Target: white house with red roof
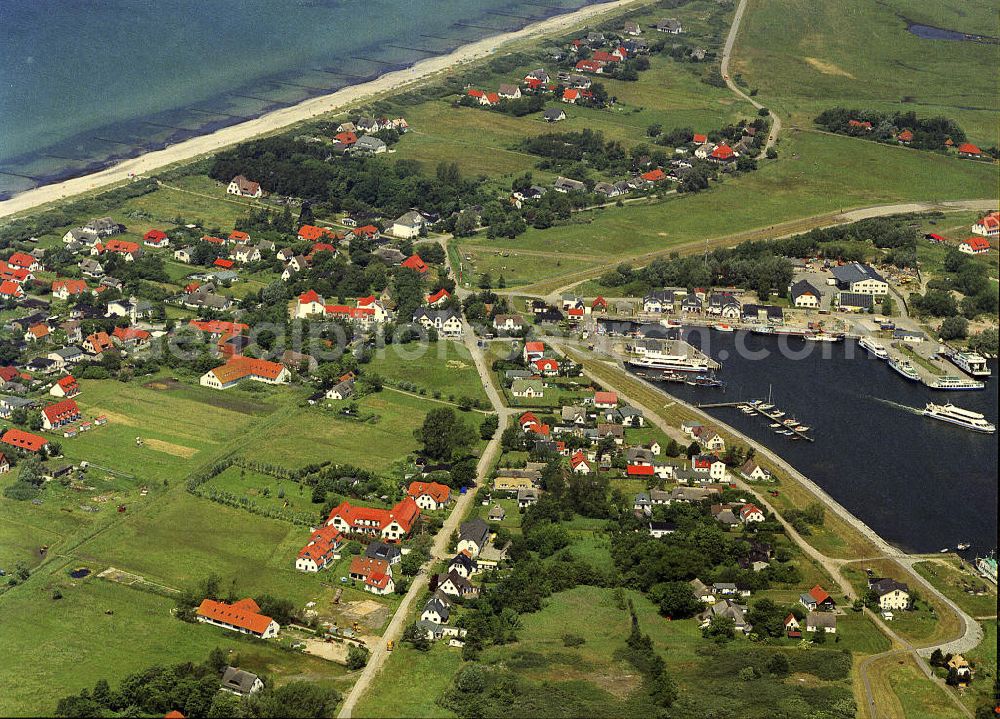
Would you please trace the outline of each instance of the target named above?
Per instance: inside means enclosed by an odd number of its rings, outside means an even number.
[[[77,380],[71,375],[67,375],[56,382],[51,388],[49,392],[52,395],[58,397],[72,398],[79,394],[81,390]]]
[[[360,534],[378,537],[387,542],[397,542],[409,534],[420,513],[420,509],[412,497],[406,497],[390,510],[356,506],[343,502],[332,510],[327,521],[328,525],[333,526],[345,534]]]
[[[996,237],[1000,236],[1000,212],[990,212],[972,225],[971,229],[972,233],[978,235],[986,237]]]
[[[543,342],[537,341],[529,341],[525,343],[523,350],[523,358],[526,364],[535,360],[540,359],[544,356],[545,346]]]
[[[42,270],[43,267],[39,260],[29,253],[19,251],[14,253],[8,258],[7,262],[10,266],[35,272]]]
[[[717,481],[723,481],[726,476],[726,466],[724,462],[715,455],[705,454],[696,455],[691,458],[691,466],[693,471],[702,474],[708,474],[711,479]]]
[[[577,474],[590,474],[593,470],[592,465],[582,450],[579,450],[570,457],[570,465],[573,472]]]
[[[752,503],[749,503],[740,508],[738,516],[743,523],[746,524],[761,522],[765,522],[765,516],[762,510]]]
[[[543,376],[547,377],[556,376],[559,374],[559,363],[557,360],[550,358],[541,358],[533,361],[532,365],[537,372]]]
[[[616,392],[610,391],[596,391],[593,400],[594,408],[601,409],[612,409],[616,407],[618,403],[618,396]]]
[[[418,254],[413,254],[402,262],[400,266],[403,267],[414,270],[420,274],[424,274],[429,271],[429,267]]]
[[[261,614],[259,605],[252,598],[245,598],[232,604],[208,599],[203,600],[196,612],[197,621],[207,623],[240,633],[253,635],[261,639],[267,639],[278,635],[281,626],[271,618]]]
[[[87,291],[87,285],[84,280],[72,279],[57,279],[52,282],[51,290],[54,297],[63,300],[68,300],[70,297],[83,294]]]
[[[154,248],[168,248],[170,243],[168,235],[164,231],[157,229],[150,229],[143,237],[143,245]]]
[[[0,299],[5,299],[9,300],[14,299],[20,299],[25,296],[25,292],[19,283],[12,280],[3,280],[0,284]]]
[[[409,485],[408,494],[420,509],[431,511],[441,509],[447,506],[451,498],[451,488],[446,485],[434,482],[415,481]]]
[[[444,304],[451,296],[450,292],[443,288],[442,288],[427,296],[426,301],[429,306],[434,307]]]
[[[809,592],[800,595],[800,603],[811,611],[833,611],[836,607],[835,601],[828,592],[819,585],[815,585]]]
[[[82,414],[74,399],[65,399],[43,408],[41,412],[44,430],[51,430],[82,419]]]
[[[959,244],[958,249],[961,252],[973,255],[988,253],[991,247],[989,240],[985,237],[971,237]]]
[[[295,567],[299,571],[315,573],[323,569],[330,564],[340,558],[338,551],[345,542],[339,530],[335,527],[325,525],[313,531],[306,545],[301,549],[296,558]]]
[[[208,387],[223,390],[231,388],[244,380],[251,380],[273,385],[288,383],[291,377],[289,370],[282,364],[260,359],[245,357],[237,355],[230,358],[228,362],[205,373],[200,379],[200,385]]]

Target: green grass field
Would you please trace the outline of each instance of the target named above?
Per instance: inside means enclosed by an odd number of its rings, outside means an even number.
[[[995,587],[959,565],[958,561],[949,558],[941,561],[932,560],[918,563],[913,566],[916,571],[973,617],[996,615],[997,595]]]
[[[836,106],[911,111],[924,116],[946,115],[958,121],[972,141],[987,146],[995,144],[998,104],[993,71],[1000,60],[1000,46],[983,44],[922,39],[906,31],[906,18],[940,27],[994,35],[997,21],[995,6],[985,0],[940,3],[929,0],[890,0],[879,3],[851,0],[835,3],[814,3],[803,0],[751,0],[734,50],[732,72],[742,73],[751,87],[759,90],[758,99],[807,127],[822,109]]]
[[[376,351],[368,369],[395,383],[408,382],[426,390],[432,395],[437,392],[443,398],[453,397],[457,399],[468,397],[486,402],[487,398],[470,353],[462,343],[450,341],[439,341],[433,344],[413,343],[405,345],[390,344]]]
[[[229,658],[245,669],[286,678],[303,676],[343,690],[345,670],[338,665],[280,649],[277,645],[246,640],[224,630],[181,622],[172,616],[173,600],[94,577],[72,581],[64,572],[69,565],[63,564],[57,569],[7,593],[1,598],[5,620],[0,625],[0,642],[6,656],[17,659],[0,663],[0,679],[6,688],[0,697],[0,713],[9,716],[36,716],[51,713],[58,698],[94,684],[98,679],[107,679],[113,684],[129,673],[156,664],[204,660],[211,649],[218,646],[236,653]],[[52,600],[52,591],[58,587],[63,599]]]

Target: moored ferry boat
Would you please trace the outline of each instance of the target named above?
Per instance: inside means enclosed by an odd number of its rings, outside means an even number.
[[[817,333],[806,334],[805,339],[809,341],[824,342],[839,342],[843,340],[843,335],[834,334],[823,332],[815,332]]]
[[[904,359],[898,360],[894,358],[890,358],[888,362],[890,367],[905,378],[912,381],[920,381],[920,376],[909,361]]]
[[[928,403],[922,413],[923,415],[975,431],[987,433],[993,433],[997,430],[994,425],[986,420],[983,414],[957,407],[949,403],[942,405]]]
[[[626,363],[633,367],[671,372],[694,372],[701,373],[708,372],[712,369],[708,363],[697,358],[680,356],[674,357],[650,357],[634,357],[627,359]]]
[[[859,346],[860,346],[873,356],[879,359],[884,360],[888,359],[889,355],[884,345],[868,336],[864,336],[859,342]]]
[[[964,377],[960,377],[951,375],[946,375],[928,383],[927,386],[933,389],[942,390],[980,390],[985,388],[985,384],[980,381]]]
[[[723,332],[734,332],[734,328],[730,325],[725,323],[718,323],[713,326],[715,330]]]
[[[945,356],[954,364],[963,371],[974,377],[981,377],[985,378],[991,376],[991,372],[984,357],[975,352],[967,352],[955,351],[953,352],[947,352]]]

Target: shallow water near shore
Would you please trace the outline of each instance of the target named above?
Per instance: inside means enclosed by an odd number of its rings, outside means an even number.
[[[409,0],[404,4],[379,0],[301,0],[277,3],[266,0],[217,0],[211,3],[177,0],[159,3],[113,0],[97,3],[39,2],[35,0],[7,0],[0,4],[0,25],[4,40],[0,45],[0,200],[26,189],[93,172],[117,160],[151,151],[400,69],[485,37],[519,29],[536,21],[592,4],[594,0],[549,0],[545,4],[515,0]]]
[[[997,541],[997,435],[980,434],[921,416],[907,408],[923,409],[927,402],[946,403],[982,413],[994,424],[998,423],[998,363],[990,362],[993,376],[982,391],[940,391],[905,381],[882,361],[873,359],[852,341],[836,344],[807,342],[799,338],[776,338],[740,332],[731,334],[702,329],[685,329],[683,337],[721,362],[725,390],[695,387],[674,383],[658,383],[663,390],[691,404],[766,399],[770,388],[772,403],[808,427],[816,442],[792,441],[769,428],[766,420],[727,407],[704,410],[776,452],[889,542],[909,552],[933,552],[965,542],[973,544],[966,557],[995,549]],[[747,352],[768,352],[764,359],[747,359]]]

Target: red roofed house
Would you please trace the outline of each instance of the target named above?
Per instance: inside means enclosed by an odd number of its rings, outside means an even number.
[[[260,606],[252,598],[246,598],[230,604],[209,599],[204,600],[196,611],[196,617],[199,622],[207,623],[244,634],[249,634],[265,640],[278,635],[281,626],[270,617],[260,614]]]
[[[739,517],[744,524],[748,524],[756,522],[762,522],[766,520],[763,511],[755,505],[751,503],[743,505],[739,512]]]
[[[982,151],[976,146],[970,143],[963,143],[958,148],[958,153],[963,156],[970,157],[982,157]]]
[[[228,237],[229,242],[234,242],[240,244],[246,243],[250,241],[250,234],[244,231],[233,230]]]
[[[51,331],[48,325],[44,323],[38,323],[29,327],[24,336],[25,340],[29,342],[42,340],[50,335]]]
[[[653,476],[655,472],[655,467],[650,464],[629,464],[627,467],[627,472],[628,476]]]
[[[565,88],[561,100],[567,103],[574,104],[581,98],[581,92],[579,89],[571,88]]]
[[[810,610],[832,611],[836,608],[835,601],[823,588],[816,584],[809,592],[800,596],[800,602]]]
[[[335,233],[329,229],[311,225],[303,225],[298,232],[298,239],[305,241],[316,242],[325,239],[334,239]]]
[[[344,145],[350,146],[355,144],[358,139],[356,133],[348,131],[338,133],[334,137],[335,141]]]
[[[82,419],[82,414],[74,399],[65,399],[61,401],[48,406],[42,409],[43,428],[46,430],[51,430],[70,423],[78,421]]]
[[[467,90],[467,95],[477,100],[481,104],[485,105],[489,103],[486,102],[485,92],[481,90],[475,88],[471,88]]]
[[[600,50],[593,52],[592,60],[603,64],[620,62],[623,59],[617,50],[613,53],[607,51]]]
[[[361,534],[379,537],[384,541],[397,542],[410,533],[416,520],[419,516],[420,509],[411,497],[406,497],[390,510],[353,506],[345,501],[331,511],[327,524],[335,527],[343,533]]]
[[[666,179],[667,176],[662,169],[657,168],[641,175],[642,179],[648,182],[658,182]]]
[[[959,244],[958,249],[962,252],[968,254],[981,254],[988,253],[991,247],[989,240],[985,237],[971,237]]]
[[[536,360],[532,363],[534,367],[541,375],[550,377],[558,375],[559,371],[559,363],[557,360],[550,358],[541,358]]]
[[[169,239],[167,235],[164,231],[156,229],[151,229],[143,236],[143,244],[150,247],[157,248],[165,248],[169,246]]]
[[[34,279],[34,275],[30,270],[9,265],[6,261],[0,259],[0,280],[10,280],[20,284]]]
[[[295,564],[295,568],[300,571],[316,573],[340,557],[337,552],[344,542],[341,533],[334,527],[324,525],[312,532],[308,542],[298,553]]]
[[[489,106],[491,106],[499,103],[501,98],[498,93],[494,92],[487,92],[485,95],[485,100],[482,104]]]
[[[593,301],[591,306],[593,312],[598,310],[606,312],[608,309],[608,303],[606,299],[599,295]]]
[[[31,452],[38,452],[48,447],[48,441],[43,437],[36,435],[17,429],[8,429],[0,439],[0,443],[6,444],[21,449]]]
[[[53,296],[62,300],[68,300],[71,296],[80,295],[87,291],[87,285],[84,280],[70,279],[58,279],[53,281],[51,287]]]
[[[701,145],[707,143],[708,141],[707,135],[695,133],[693,136],[692,141],[697,144]]]
[[[442,288],[437,291],[427,296],[427,304],[431,306],[436,306],[445,302],[452,296],[446,289]]]
[[[539,341],[530,341],[525,343],[523,351],[523,357],[526,364],[536,359],[540,359],[544,354],[545,348],[544,343]]]
[[[19,251],[14,253],[8,258],[7,262],[10,266],[31,271],[39,271],[43,268],[40,262],[31,254]]]
[[[873,127],[871,121],[861,121],[854,119],[848,121],[849,127],[857,128],[867,130],[865,131],[870,131]]]
[[[234,261],[229,259],[222,258],[218,258],[214,261],[213,265],[224,269],[231,269],[234,265]]]
[[[226,364],[208,371],[200,379],[200,385],[224,390],[232,387],[246,379],[262,382],[268,384],[283,384],[288,382],[291,376],[289,370],[282,364],[260,359],[256,359],[237,355],[230,358]]]
[[[85,338],[83,342],[83,349],[90,354],[95,355],[99,355],[106,350],[111,349],[114,345],[109,335],[105,332],[101,331],[92,334]]]
[[[912,132],[908,129],[899,132],[896,139],[903,144],[908,144],[912,141],[914,136]]]
[[[81,391],[78,383],[72,375],[67,375],[56,382],[50,390],[50,394],[57,397],[65,397],[69,398],[78,395]]]
[[[421,274],[426,273],[429,269],[425,262],[420,258],[418,254],[413,254],[401,263],[401,266],[414,270]]]
[[[570,465],[573,472],[579,474],[590,474],[593,468],[582,450],[579,450],[570,457]]]
[[[349,576],[353,579],[364,582],[364,590],[377,595],[384,595],[392,593],[395,587],[390,566],[386,560],[367,557],[353,557],[349,572]]]
[[[24,297],[25,295],[24,291],[20,284],[11,280],[3,280],[0,284],[0,299],[19,299]]]
[[[982,218],[972,226],[971,230],[973,234],[989,237],[995,237],[1000,236],[1000,212],[991,212]]]
[[[737,155],[729,145],[724,143],[719,145],[710,153],[709,158],[711,160],[719,162],[729,162],[736,159]]]
[[[529,411],[530,412],[526,412],[519,417],[518,424],[523,430],[527,427],[534,424],[538,424],[538,419],[536,415]]]
[[[379,228],[373,225],[366,225],[354,228],[350,233],[356,237],[378,238],[380,234]]]
[[[603,74],[604,63],[594,60],[581,60],[576,63],[575,68],[580,71],[598,74]]]
[[[128,241],[111,239],[103,243],[98,242],[93,247],[91,251],[91,255],[99,255],[105,252],[121,255],[127,261],[131,262],[138,258],[141,254],[141,248],[137,243]]]
[[[616,407],[618,403],[618,397],[616,392],[600,391],[596,391],[594,397],[594,406],[599,409],[612,409]]]
[[[202,241],[207,242],[213,244],[221,245],[225,245],[227,241],[225,239],[213,236],[206,236],[201,237]]]
[[[299,296],[295,312],[295,318],[305,318],[314,315],[321,315],[326,313],[326,305],[323,297],[314,290],[310,289]]]
[[[430,511],[444,508],[451,499],[451,488],[445,485],[433,482],[414,481],[409,485],[408,494],[415,502],[419,508]]]
[[[151,335],[149,331],[133,327],[116,327],[112,333],[112,340],[114,344],[131,348],[140,348],[148,345],[151,337]]]

